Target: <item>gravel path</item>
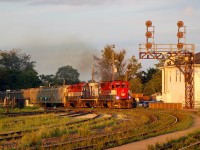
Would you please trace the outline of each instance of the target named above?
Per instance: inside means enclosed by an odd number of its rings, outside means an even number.
[[[194,122],[191,128],[181,131],[179,131],[163,135],[162,135],[155,137],[150,138],[140,141],[131,143],[117,147],[109,149],[110,150],[146,150],[148,149],[148,145],[155,145],[157,143],[165,143],[170,140],[179,138],[188,134],[194,131],[199,130],[200,130],[200,117],[196,116],[193,115],[193,120]]]

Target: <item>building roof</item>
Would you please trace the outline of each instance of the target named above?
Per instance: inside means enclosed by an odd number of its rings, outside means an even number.
[[[195,64],[200,64],[200,52],[198,53],[196,53],[195,56]]]

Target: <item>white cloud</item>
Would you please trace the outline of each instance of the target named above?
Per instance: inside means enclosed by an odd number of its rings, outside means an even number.
[[[184,14],[189,15],[187,16],[191,16],[193,13],[194,12],[194,8],[191,6],[187,6],[184,10]]]
[[[0,0],[0,2],[12,2],[19,3],[23,2],[33,5],[47,5],[45,4],[52,5],[59,5],[63,4],[76,6],[85,5],[99,5],[111,3],[116,3],[122,0],[114,0],[116,1],[110,0],[16,0],[18,1],[14,0]]]

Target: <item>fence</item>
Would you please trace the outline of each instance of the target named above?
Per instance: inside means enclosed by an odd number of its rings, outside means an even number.
[[[183,109],[182,103],[149,103],[149,108],[164,109],[179,109],[177,110]]]

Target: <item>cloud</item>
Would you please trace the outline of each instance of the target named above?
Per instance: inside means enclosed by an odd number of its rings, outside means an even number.
[[[75,6],[90,5],[101,5],[110,3],[116,3],[122,0],[117,0],[114,2],[112,1],[114,0],[16,0],[18,1],[14,0],[0,0],[0,2],[11,2],[20,3],[18,2],[23,3],[21,2],[27,3],[31,5],[64,5],[62,4]]]
[[[35,0],[30,3],[35,4],[40,4],[38,5],[43,4],[52,4],[54,5],[63,4],[76,6],[85,5],[99,5],[107,3],[109,3],[113,0]]]
[[[191,6],[187,6],[184,10],[184,12],[186,15],[191,16],[193,14],[194,10],[195,9]]]

